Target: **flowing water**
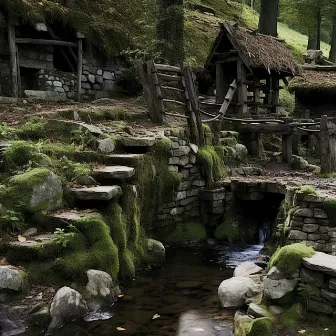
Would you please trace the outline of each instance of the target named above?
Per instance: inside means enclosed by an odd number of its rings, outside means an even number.
[[[124,297],[108,310],[97,315],[88,317],[89,321],[98,317],[106,320],[86,322],[78,322],[66,325],[54,335],[60,336],[71,335],[75,336],[94,335],[108,336],[121,335],[152,336],[231,336],[233,318],[235,311],[221,309],[218,304],[217,291],[220,284],[223,280],[232,277],[234,267],[245,261],[257,261],[262,246],[258,245],[246,246],[223,246],[211,242],[205,246],[193,246],[174,248],[167,248],[166,262],[164,268],[147,272],[142,276],[138,276],[131,287],[123,289]],[[23,335],[38,335],[38,330],[30,330]]]

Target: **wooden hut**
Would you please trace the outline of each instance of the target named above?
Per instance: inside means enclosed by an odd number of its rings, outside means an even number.
[[[216,89],[216,102],[222,104],[230,84],[236,79],[238,85],[237,92],[228,112],[228,114],[260,114],[263,108],[268,114],[280,114],[279,90],[283,87],[280,86],[280,79],[287,83],[287,77],[292,77],[298,72],[298,66],[293,57],[290,49],[278,39],[273,37],[259,34],[255,31],[240,27],[237,24],[232,26],[227,23],[222,23],[220,32],[213,45],[205,66],[206,71],[211,77],[215,83]]]
[[[329,116],[336,117],[336,66],[303,66],[300,74],[290,81],[289,88],[290,91],[295,93],[296,111],[303,117],[307,117],[305,112],[309,110],[311,118],[320,117],[325,114]]]

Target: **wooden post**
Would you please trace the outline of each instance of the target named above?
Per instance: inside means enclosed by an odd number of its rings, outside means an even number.
[[[320,135],[320,142],[321,164],[321,173],[326,174],[336,172],[336,124],[332,122],[328,122],[327,114],[321,117],[320,128],[321,128]]]
[[[18,74],[17,72],[18,68],[17,57],[17,53],[15,39],[15,27],[12,23],[8,23],[8,37],[9,51],[10,57],[11,77],[11,82],[12,96],[16,98],[18,97],[18,90],[19,92],[18,85]]]
[[[271,80],[272,82],[272,113],[276,114],[277,116],[280,115],[280,93],[279,95],[280,87],[280,83],[278,77],[277,78],[276,74],[272,74]]]
[[[77,58],[77,101],[80,102],[81,100],[81,94],[82,82],[81,82],[83,67],[83,35],[79,33],[77,33]]]
[[[191,132],[194,137],[193,141],[195,141],[197,145],[201,146],[204,145],[204,134],[203,127],[200,114],[198,99],[196,90],[193,78],[193,74],[191,68],[188,67],[183,69],[183,74],[182,81],[185,81],[186,96],[190,104],[189,109],[191,108],[188,121]]]
[[[251,133],[251,145],[252,155],[260,159],[263,159],[265,155],[263,143],[263,134],[261,133]]]
[[[292,161],[292,148],[293,138],[293,134],[286,134],[282,136],[282,137],[283,161],[287,163],[291,163]]]
[[[147,76],[152,94],[153,101],[155,109],[156,118],[156,122],[161,125],[164,124],[165,118],[165,109],[160,85],[157,73],[157,69],[155,68],[155,64],[153,60],[151,60],[146,63],[147,65]]]
[[[246,71],[245,66],[241,59],[240,58],[237,62],[237,81],[238,87],[237,85],[238,105],[238,114],[246,114],[248,110],[247,109],[247,103],[246,105],[247,98],[247,94],[246,75]]]
[[[261,83],[259,78],[255,76],[254,77],[254,82],[253,95],[253,99],[254,103],[258,103],[260,103],[260,87]],[[255,111],[255,112],[258,116],[260,114],[260,110],[258,106],[256,104]]]
[[[225,81],[224,77],[225,75],[224,71],[224,67],[222,63],[217,62],[216,65],[216,103],[221,104],[223,103],[225,95]]]
[[[19,51],[18,47],[16,44],[16,49],[17,65],[17,71],[18,87],[18,96],[19,98],[22,94],[21,89],[22,88],[21,77],[20,64]]]

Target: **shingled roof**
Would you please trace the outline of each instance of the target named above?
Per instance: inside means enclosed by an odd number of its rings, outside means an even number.
[[[300,71],[298,65],[294,59],[291,50],[285,44],[278,39],[273,37],[259,34],[255,31],[234,25],[233,26],[226,23],[221,24],[221,30],[214,43],[206,64],[206,67],[214,63],[214,59],[215,53],[220,53],[229,51],[228,48],[235,49],[245,64],[252,72],[254,68],[261,68],[266,69],[269,73],[271,70],[294,75]],[[231,44],[232,45],[228,46],[228,39]]]
[[[336,66],[306,66],[302,68],[301,74],[295,77],[290,81],[289,88],[290,92],[295,92],[296,90],[309,91],[336,90]]]

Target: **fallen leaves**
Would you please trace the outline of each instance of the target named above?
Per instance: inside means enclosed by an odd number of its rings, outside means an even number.
[[[152,320],[154,320],[160,318],[160,315],[159,314],[155,314],[152,318]]]
[[[126,329],[121,327],[120,327],[115,328],[119,331],[126,331]]]
[[[6,257],[2,257],[0,260],[0,265],[7,265],[8,263]]]
[[[193,328],[194,331],[198,332],[202,332],[206,331],[202,328],[201,328],[195,327],[197,328]]]
[[[301,329],[303,330],[299,330],[298,332],[299,334],[303,334],[307,331],[305,330]]]
[[[26,242],[26,238],[24,236],[18,235],[18,241],[21,242]]]

